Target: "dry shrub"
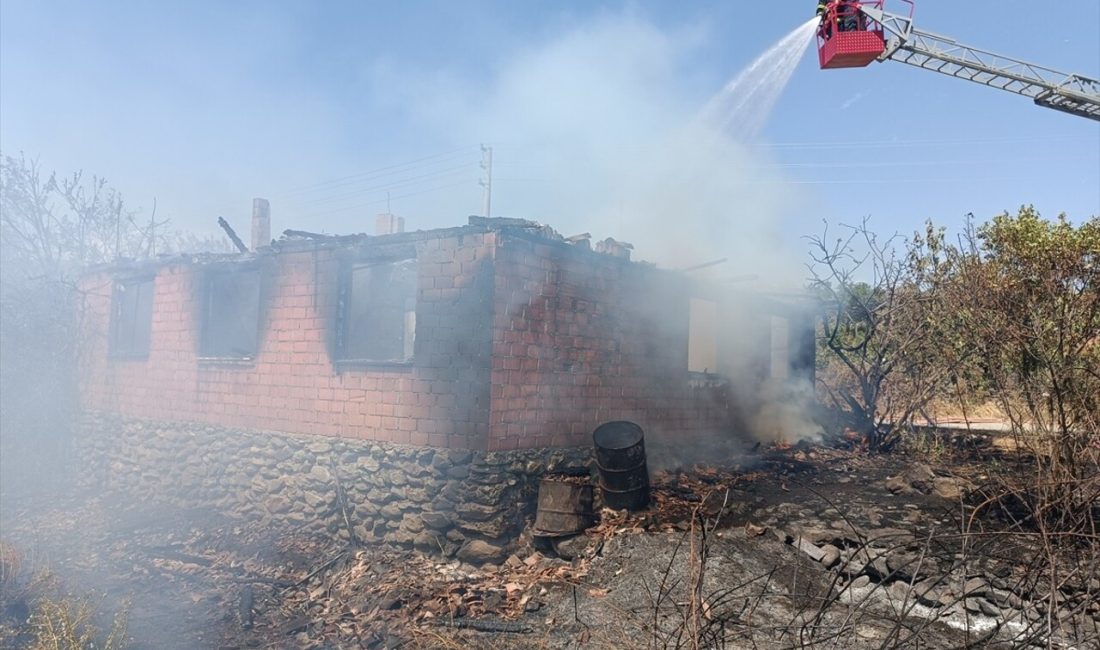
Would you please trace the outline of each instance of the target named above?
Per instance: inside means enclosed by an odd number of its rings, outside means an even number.
[[[113,650],[125,648],[126,643],[126,612],[122,611],[114,617],[109,633],[104,636],[94,622],[94,611],[88,599],[44,599],[38,603],[30,622],[34,635],[34,640],[29,646],[31,650]]]
[[[17,579],[20,575],[22,571],[22,556],[16,548],[0,540],[0,592],[7,593],[15,587]]]
[[[0,540],[0,643],[0,647],[34,650],[114,650],[126,647],[126,607],[115,616],[106,635],[95,623],[95,611],[89,598],[54,597],[59,591],[57,579],[32,556],[11,545]]]

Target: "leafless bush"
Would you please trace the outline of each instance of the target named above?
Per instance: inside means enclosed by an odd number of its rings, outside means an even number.
[[[898,435],[943,388],[967,353],[949,338],[938,335],[945,329],[935,325],[948,317],[950,305],[945,303],[945,283],[951,279],[955,260],[944,243],[943,233],[929,224],[924,234],[917,233],[906,240],[896,236],[883,240],[871,231],[866,220],[858,226],[841,226],[841,236],[833,240],[827,225],[823,235],[811,238],[811,288],[822,302],[822,345],[842,370],[834,383],[823,385],[834,403],[850,411],[853,427],[874,451],[888,450],[897,443]]]
[[[82,296],[76,280],[84,266],[126,258],[141,259],[182,246],[208,246],[213,242],[170,232],[166,220],[157,220],[155,208],[147,219],[126,208],[121,196],[100,177],[86,178],[80,171],[65,178],[43,170],[37,161],[21,155],[0,157],[0,300],[0,455],[2,487],[7,491],[48,486],[62,478],[61,463],[66,457],[68,436],[78,409],[77,365],[81,348],[88,334],[82,321]]]

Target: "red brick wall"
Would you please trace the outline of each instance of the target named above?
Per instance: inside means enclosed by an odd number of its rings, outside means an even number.
[[[151,419],[202,422],[228,427],[274,430],[439,447],[485,449],[488,440],[491,269],[495,235],[491,233],[460,233],[414,242],[419,263],[415,360],[410,367],[372,367],[348,369],[335,367],[330,354],[338,273],[337,252],[332,249],[286,251],[269,257],[270,272],[265,272],[259,352],[253,362],[241,364],[212,363],[198,359],[199,318],[195,308],[203,265],[180,262],[158,268],[156,275],[150,355],[144,360],[109,359],[107,338],[112,286],[110,273],[86,276],[88,330],[94,339],[84,361],[83,396],[86,408]]]
[[[548,446],[591,445],[590,433],[601,423],[621,419],[634,421],[646,430],[647,439],[658,441],[690,440],[692,436],[730,430],[729,392],[723,387],[691,388],[688,367],[688,286],[683,276],[568,246],[512,235],[501,235],[494,267],[494,307],[489,448],[498,450]]]
[[[133,417],[442,447],[494,450],[591,445],[590,433],[601,423],[621,418],[638,422],[657,441],[689,440],[692,435],[730,431],[730,397],[727,386],[692,384],[688,369],[688,284],[684,276],[527,235],[504,232],[453,232],[433,239],[393,235],[414,248],[419,261],[415,355],[411,366],[346,368],[332,363],[332,350],[340,256],[392,238],[369,239],[364,244],[284,250],[267,258],[259,351],[253,362],[232,365],[198,359],[199,318],[196,309],[203,264],[180,261],[157,269],[150,354],[142,360],[109,359],[107,351],[112,282],[110,273],[87,276],[89,331],[96,333],[85,367],[83,390],[86,407]]]

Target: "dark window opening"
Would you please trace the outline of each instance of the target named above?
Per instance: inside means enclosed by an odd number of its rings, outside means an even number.
[[[119,358],[147,358],[150,348],[154,282],[152,278],[118,281],[114,285],[111,325],[110,350],[111,356]]]
[[[236,269],[224,271],[207,271],[204,298],[200,356],[207,358],[240,359],[253,359],[257,353],[259,336],[260,275],[259,269]]]
[[[358,362],[407,363],[412,359],[414,350],[417,283],[418,266],[415,258],[354,265],[346,275],[340,302],[340,338],[338,342],[338,357],[341,361]]]

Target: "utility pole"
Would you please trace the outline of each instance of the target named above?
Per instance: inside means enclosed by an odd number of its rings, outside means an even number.
[[[481,144],[482,158],[480,165],[485,172],[485,176],[478,183],[485,188],[484,200],[485,206],[485,218],[491,217],[492,181],[492,169],[493,151],[492,147]]]

